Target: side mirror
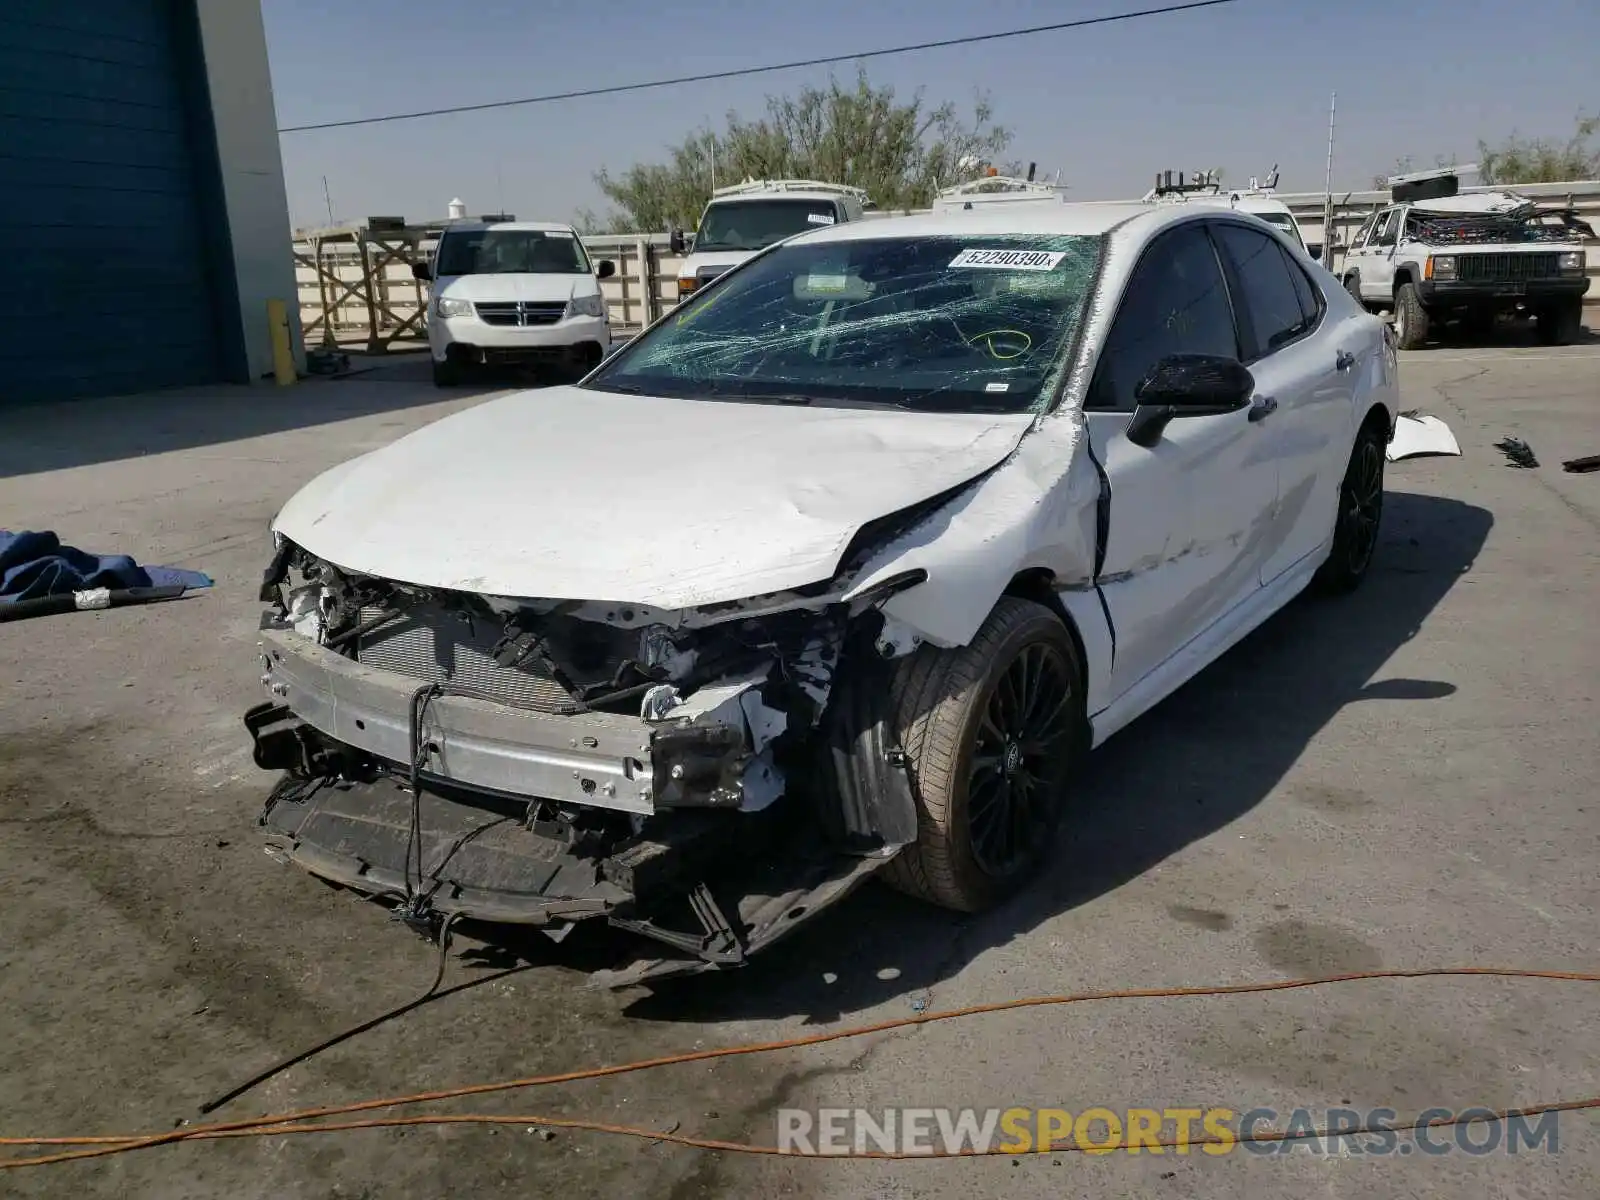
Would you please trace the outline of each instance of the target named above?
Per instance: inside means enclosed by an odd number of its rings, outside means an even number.
[[[672,229],[669,233],[669,250],[675,254],[683,254],[686,250],[686,240],[684,232],[678,229]]]
[[[431,281],[432,277],[432,271],[431,264],[427,262],[412,263],[411,271],[414,279],[421,281]]]
[[[616,273],[616,263],[612,260],[599,260],[595,265],[595,276],[601,280],[613,277]]]
[[[1322,261],[1323,247],[1319,244],[1315,244],[1307,243],[1306,248],[1308,256],[1315,261]]]
[[[1157,444],[1168,422],[1175,419],[1231,413],[1247,408],[1256,383],[1249,370],[1235,359],[1213,355],[1181,354],[1169,356],[1157,363],[1135,389],[1136,407],[1126,431],[1128,441],[1147,448]]]

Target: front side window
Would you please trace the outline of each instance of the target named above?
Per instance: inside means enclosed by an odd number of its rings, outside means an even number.
[[[1136,266],[1106,342],[1085,407],[1094,410],[1130,412],[1136,407],[1135,390],[1159,361],[1174,354],[1204,354],[1238,358],[1238,345],[1233,313],[1221,268],[1209,237],[1200,225],[1187,225],[1162,235],[1150,245]]]
[[[481,229],[446,231],[440,243],[435,274],[439,277],[496,274],[587,274],[591,269],[582,245],[574,235],[564,231]]]
[[[1351,244],[1351,250],[1358,250],[1363,249],[1379,218],[1378,214],[1371,214],[1360,226]]]
[[[981,234],[797,243],[779,247],[723,278],[618,353],[584,385],[602,390],[707,400],[891,406],[926,411],[1026,411],[1047,406],[1096,282],[1103,241],[1099,236]]]
[[[1240,297],[1254,335],[1255,356],[1268,354],[1300,336],[1314,323],[1315,316],[1306,314],[1290,273],[1291,268],[1281,245],[1272,237],[1242,225],[1227,223],[1218,225],[1215,231],[1219,242],[1232,263],[1240,285]]]
[[[828,200],[776,199],[754,199],[711,204],[705,212],[694,245],[694,251],[749,251],[762,249],[796,234],[835,224],[838,220],[837,206]]]

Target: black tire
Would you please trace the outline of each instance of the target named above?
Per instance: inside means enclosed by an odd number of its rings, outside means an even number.
[[[463,370],[459,363],[449,358],[442,362],[433,359],[432,366],[432,376],[434,384],[439,387],[450,387],[460,385],[463,381]]]
[[[1364,425],[1356,437],[1339,492],[1332,547],[1329,557],[1319,570],[1315,580],[1323,591],[1333,594],[1347,593],[1356,589],[1367,575],[1377,546],[1382,517],[1386,434],[1380,423],[1372,422]]]
[[[1085,747],[1083,670],[1071,635],[1052,611],[1031,601],[1004,596],[970,645],[947,651],[925,646],[897,662],[890,680],[891,704],[911,772],[917,809],[918,836],[885,869],[885,880],[898,890],[946,908],[975,913],[1020,890],[1050,855],[1065,806],[1068,787]]]
[[[1542,345],[1571,345],[1579,339],[1582,327],[1582,303],[1580,298],[1570,302],[1552,306],[1539,312],[1536,318],[1538,338]]]
[[[1346,291],[1357,304],[1365,308],[1366,303],[1361,293],[1359,274],[1350,274],[1344,278],[1344,286]]]
[[[1395,301],[1395,326],[1398,349],[1411,350],[1420,348],[1428,339],[1430,331],[1430,316],[1420,301],[1413,283],[1404,283],[1397,289]]]

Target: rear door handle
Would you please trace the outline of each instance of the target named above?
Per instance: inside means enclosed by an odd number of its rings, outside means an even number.
[[[1341,349],[1337,354],[1336,359],[1336,370],[1340,371],[1344,371],[1354,366],[1357,360],[1355,354]]]
[[[1278,402],[1273,396],[1257,397],[1248,412],[1248,420],[1253,423],[1264,419],[1276,411],[1278,407]]]

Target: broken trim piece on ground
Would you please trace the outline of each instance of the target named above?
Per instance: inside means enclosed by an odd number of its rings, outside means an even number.
[[[1436,417],[1419,413],[1413,410],[1399,415],[1396,419],[1392,436],[1386,451],[1386,458],[1391,462],[1414,457],[1435,456],[1459,456],[1461,452],[1458,442],[1447,424]]]

